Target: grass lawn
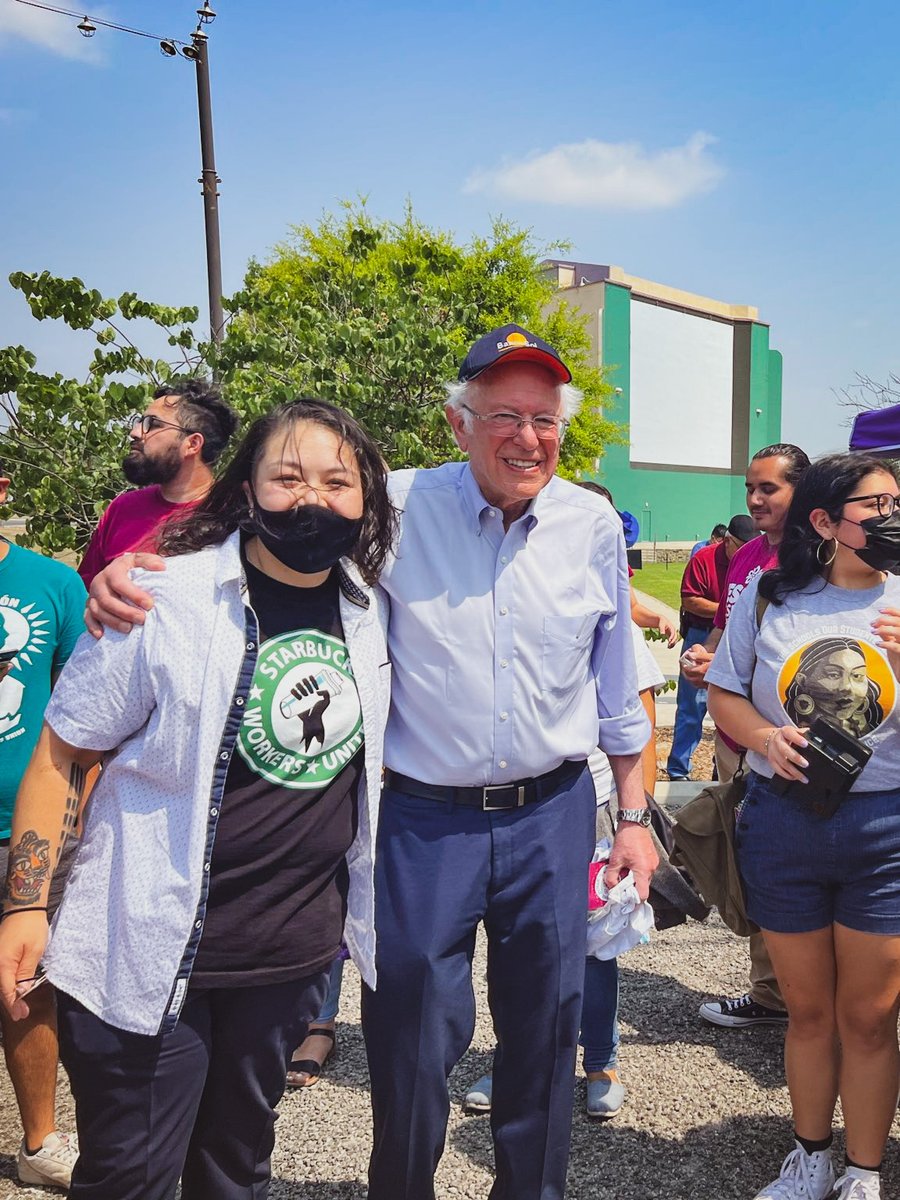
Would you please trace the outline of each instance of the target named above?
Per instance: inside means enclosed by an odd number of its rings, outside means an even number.
[[[680,589],[682,577],[686,563],[648,563],[639,571],[635,572],[632,582],[637,589],[661,601],[677,611],[680,607]]]

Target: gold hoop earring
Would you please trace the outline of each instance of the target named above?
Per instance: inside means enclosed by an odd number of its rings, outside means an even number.
[[[836,556],[837,548],[837,540],[832,538],[832,549],[831,556],[824,560],[821,553],[822,549],[827,543],[823,538],[819,543],[816,550],[816,556],[819,564],[826,567],[832,564]]]

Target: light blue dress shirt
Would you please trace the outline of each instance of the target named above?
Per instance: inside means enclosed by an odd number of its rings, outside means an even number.
[[[393,690],[385,744],[385,766],[431,784],[465,786],[496,785],[541,775],[569,759],[585,759],[599,745],[610,756],[640,753],[651,731],[639,699],[630,624],[630,597],[621,521],[605,499],[555,476],[506,532],[501,511],[485,501],[467,463],[449,463],[437,468],[394,472],[390,477],[391,497],[402,513],[398,550],[382,574],[381,585],[390,597],[388,644],[393,667]]]

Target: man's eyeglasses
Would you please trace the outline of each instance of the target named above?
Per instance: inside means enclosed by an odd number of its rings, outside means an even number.
[[[878,493],[848,497],[844,503],[848,503],[856,501],[877,500],[877,510],[880,517],[885,518],[890,518],[900,505],[900,497],[889,493]]]
[[[542,440],[561,440],[569,423],[565,418],[548,416],[524,417],[512,413],[500,412],[489,414],[479,414],[463,403],[462,408],[477,420],[483,423],[490,433],[503,437],[515,437],[525,425],[531,425],[537,437]]]
[[[128,418],[126,426],[130,434],[134,434],[135,429],[139,427],[141,436],[145,437],[154,431],[164,428],[169,428],[177,430],[187,435],[198,431],[163,420],[152,414],[136,414]]]

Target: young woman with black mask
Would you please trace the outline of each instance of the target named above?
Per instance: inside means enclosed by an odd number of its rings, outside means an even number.
[[[98,643],[83,637],[60,680],[38,748],[20,791],[12,838],[18,870],[10,879],[0,937],[0,988],[13,1016],[22,1015],[41,958],[58,995],[61,1050],[75,1098],[81,1152],[69,1195],[75,1200],[173,1198],[180,1176],[183,1200],[246,1200],[266,1194],[276,1106],[285,1086],[285,1063],[321,1007],[329,969],[344,940],[367,982],[374,986],[373,845],[381,771],[381,745],[389,698],[383,618],[372,586],[393,541],[394,513],[387,496],[385,466],[373,441],[351,417],[328,403],[302,399],[256,421],[204,502],[161,537],[167,570],[141,578],[155,599],[144,624],[126,635],[110,632]],[[99,760],[105,767],[88,805],[82,841],[47,954],[46,896],[60,835],[77,806],[83,772]]]
[[[898,1099],[897,1019],[900,1000],[900,732],[900,580],[890,573],[900,562],[900,491],[892,464],[869,456],[844,454],[818,460],[801,477],[789,509],[777,567],[749,585],[737,601],[708,675],[709,707],[717,724],[749,750],[750,780],[737,820],[736,842],[750,917],[761,926],[790,1016],[784,1053],[797,1142],[775,1181],[758,1193],[757,1200],[865,1200],[881,1200],[879,1167]],[[817,717],[830,720],[837,737],[872,754],[833,815],[824,815],[822,786],[806,778],[815,750],[804,735]],[[831,1127],[837,1095],[841,1097],[846,1135],[846,1171],[836,1182],[831,1161]]]

